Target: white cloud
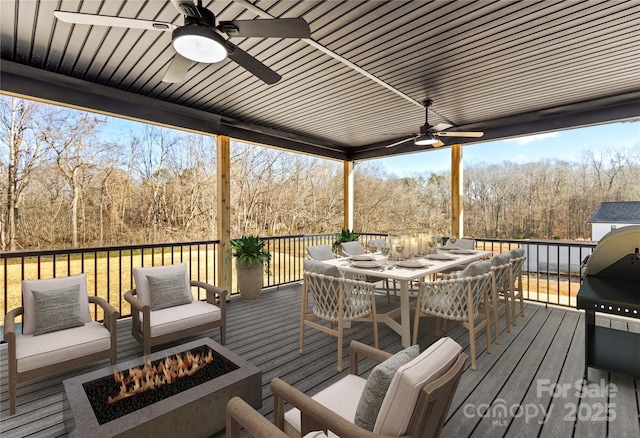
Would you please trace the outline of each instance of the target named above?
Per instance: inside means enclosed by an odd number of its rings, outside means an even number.
[[[516,142],[520,145],[525,145],[532,142],[542,140],[549,138],[554,138],[558,136],[558,132],[549,132],[551,133],[538,134],[530,136],[527,136],[506,140],[512,142]]]

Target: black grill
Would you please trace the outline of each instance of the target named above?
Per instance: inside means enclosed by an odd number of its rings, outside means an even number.
[[[640,319],[640,226],[634,225],[613,230],[601,239],[588,260],[584,280],[577,296],[577,308],[586,310],[585,327],[585,379],[588,379],[588,367],[617,372],[640,378],[640,334],[599,326],[595,322],[596,312],[604,313]]]

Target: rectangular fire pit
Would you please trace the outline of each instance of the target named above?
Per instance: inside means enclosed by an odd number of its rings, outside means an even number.
[[[143,437],[172,436],[207,437],[225,428],[225,412],[226,404],[233,396],[239,396],[256,409],[262,407],[262,377],[259,369],[209,338],[205,338],[151,354],[146,358],[139,358],[69,379],[63,382],[66,393],[80,437]],[[208,346],[216,353],[237,365],[237,369],[125,415],[100,425],[86,394],[84,384],[132,368],[144,365],[145,360],[154,361],[202,346]]]

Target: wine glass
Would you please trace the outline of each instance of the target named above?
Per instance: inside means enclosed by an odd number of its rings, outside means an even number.
[[[452,235],[449,237],[449,241],[451,244],[453,246],[457,240],[457,236],[456,235]]]
[[[442,241],[442,236],[438,235],[437,237],[436,235],[436,240],[438,248],[440,245],[441,247]]]
[[[395,251],[397,252],[398,256],[398,260],[401,260],[402,258],[402,254],[404,250],[404,244],[399,242],[395,244]]]
[[[368,244],[368,248],[371,254],[374,255],[374,254],[377,250],[377,247],[375,243],[373,242],[369,242]]]
[[[435,236],[431,236],[428,238],[428,242],[427,242],[430,249],[430,253],[433,253],[436,246],[436,238]]]
[[[384,257],[385,263],[387,262],[390,250],[389,246],[386,243],[381,247],[381,251]]]

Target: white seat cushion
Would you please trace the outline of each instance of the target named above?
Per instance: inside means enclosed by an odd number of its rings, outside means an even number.
[[[207,302],[199,301],[195,300],[189,304],[181,305],[153,311],[150,312],[150,337],[156,337],[190,328],[190,327],[197,326],[210,322],[216,321],[221,319],[221,312],[220,308]],[[140,317],[142,320],[142,313]]]
[[[445,337],[437,341],[412,361],[398,369],[388,389],[379,412],[373,432],[385,435],[400,436],[405,434],[422,388],[428,384],[440,377],[450,369],[462,351],[462,347],[451,338]]]
[[[100,323],[91,321],[82,327],[72,328],[40,335],[24,334],[16,337],[17,372],[23,372],[62,362],[68,360],[111,349],[110,332]]]
[[[350,374],[316,394],[312,398],[329,409],[335,412],[353,424],[357,407],[366,382],[366,379]],[[296,407],[285,413],[284,417],[285,421],[284,427],[284,431],[289,437],[296,438],[300,438],[301,434],[300,412]],[[334,437],[336,436],[329,431],[329,437]]]

